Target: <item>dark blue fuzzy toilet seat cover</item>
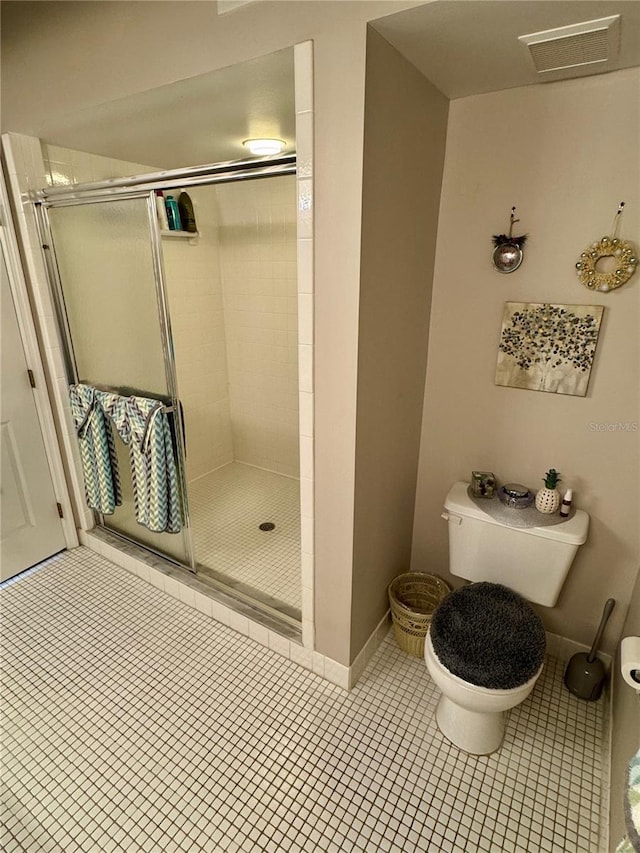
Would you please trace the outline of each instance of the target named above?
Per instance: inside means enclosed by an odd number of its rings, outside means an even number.
[[[545,632],[541,620],[527,601],[504,585],[478,581],[450,593],[436,608],[430,624],[430,636],[437,658],[453,674],[474,685],[492,689],[511,689],[521,686],[535,675],[543,663],[546,644]]]

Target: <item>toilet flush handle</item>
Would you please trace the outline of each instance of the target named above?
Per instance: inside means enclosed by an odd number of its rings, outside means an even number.
[[[458,525],[462,524],[462,517],[455,515],[449,513],[448,511],[444,510],[441,514],[441,516],[444,520],[452,522]]]

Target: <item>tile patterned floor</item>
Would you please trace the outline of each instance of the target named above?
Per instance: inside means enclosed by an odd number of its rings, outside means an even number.
[[[470,757],[442,740],[433,719],[438,693],[421,662],[402,654],[389,634],[357,685],[349,694],[161,592],[83,547],[57,556],[1,587],[3,696],[2,846],[7,853],[44,851],[149,852],[347,853],[354,851],[401,853],[504,853],[600,853],[598,830],[604,703],[581,703],[561,687],[562,664],[551,658],[532,696],[511,714],[503,750],[490,757]]]
[[[189,484],[189,504],[196,559],[201,564],[211,569],[222,579],[228,578],[243,585],[249,593],[253,592],[282,603],[299,613],[301,605],[300,526],[299,481],[294,479],[237,462],[233,462]],[[275,530],[266,532],[259,529],[259,524],[270,521],[276,524]]]

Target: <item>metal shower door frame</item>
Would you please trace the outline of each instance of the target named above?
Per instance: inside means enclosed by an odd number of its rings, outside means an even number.
[[[94,513],[102,527],[126,541],[132,541],[144,548],[197,573],[197,563],[195,557],[189,514],[185,464],[185,436],[179,412],[178,390],[160,232],[155,203],[155,191],[230,183],[297,174],[297,159],[294,153],[277,157],[225,162],[86,183],[44,188],[29,195],[35,209],[37,226],[45,265],[63,341],[63,351],[69,377],[76,383],[78,378],[72,341],[48,215],[48,209],[105,202],[105,201],[147,198],[149,233],[156,289],[156,294],[167,383],[177,417],[175,417],[180,487],[182,493],[188,564],[180,563],[175,559],[106,526],[102,514]]]
[[[195,574],[196,565],[189,514],[185,461],[185,438],[180,409],[177,378],[166,283],[154,191],[147,188],[136,190],[123,186],[118,191],[97,196],[91,192],[78,192],[72,198],[56,199],[37,198],[34,202],[38,232],[51,291],[53,295],[58,323],[62,338],[64,359],[70,381],[77,383],[79,379],[73,346],[73,341],[67,315],[62,284],[48,212],[49,208],[76,206],[91,204],[143,199],[147,200],[148,228],[159,324],[167,387],[174,413],[173,419],[177,449],[177,465],[183,520],[183,538],[187,561],[179,563]],[[101,513],[93,511],[100,526],[123,539],[134,542],[166,559],[177,562],[174,558],[107,526]]]

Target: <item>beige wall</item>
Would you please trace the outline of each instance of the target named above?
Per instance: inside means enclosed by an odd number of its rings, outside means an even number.
[[[361,269],[359,319],[353,585],[351,655],[353,661],[388,608],[387,587],[393,576],[409,568],[434,260],[449,101],[373,29],[369,30],[367,45]]]
[[[640,693],[635,691],[624,682],[620,670],[620,655],[618,646],[612,677],[613,702],[611,768],[610,799],[610,849],[612,853],[620,840],[626,833],[623,806],[628,777],[629,761],[640,748]],[[640,636],[640,575],[634,587],[621,636]]]
[[[440,517],[443,499],[454,480],[468,480],[473,469],[492,470],[502,482],[514,480],[539,489],[544,471],[553,466],[563,474],[563,487],[573,487],[576,505],[592,515],[588,542],[580,550],[555,608],[539,608],[547,630],[590,644],[605,600],[612,596],[619,602],[605,634],[604,649],[612,652],[638,570],[639,496],[638,432],[593,428],[594,423],[639,423],[639,358],[640,272],[625,286],[609,294],[592,293],[577,282],[574,265],[582,249],[608,232],[619,201],[627,201],[620,236],[638,241],[640,217],[639,92],[640,71],[633,69],[584,79],[511,90],[458,100],[451,104],[437,250],[412,561],[413,568],[447,575],[447,529]],[[506,300],[604,305],[605,313],[588,394],[583,398],[494,386],[494,377],[503,306]],[[522,268],[507,276],[491,268],[491,235],[505,231],[513,204],[521,220],[515,233],[529,233]]]
[[[218,18],[215,2],[33,2],[2,2],[2,128],[37,135],[42,116],[63,117],[77,110],[206,72],[311,39],[314,51],[314,146],[315,328],[315,564],[316,650],[345,665],[349,661],[352,576],[356,379],[366,21],[416,5],[409,0],[255,3]]]

